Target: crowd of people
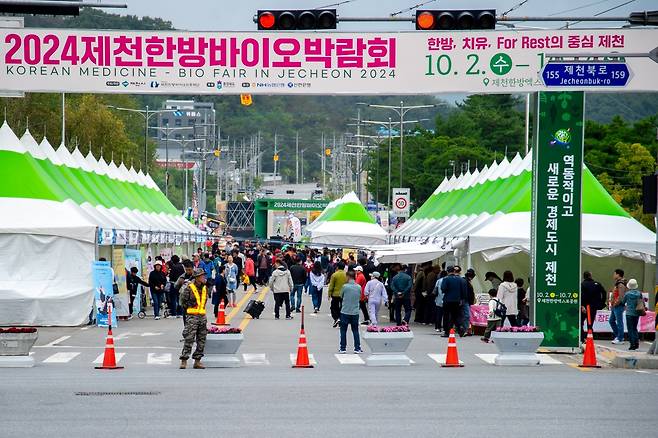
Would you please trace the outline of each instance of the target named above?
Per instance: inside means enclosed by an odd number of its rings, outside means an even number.
[[[297,248],[292,245],[273,247],[266,243],[228,241],[222,248],[217,241],[206,251],[199,247],[192,258],[173,256],[167,262],[158,256],[147,281],[142,280],[132,269],[128,281],[131,314],[137,288],[140,284],[150,288],[155,319],[159,319],[161,304],[166,302],[169,317],[186,317],[186,310],[180,298],[181,289],[195,279],[195,271],[202,271],[206,289],[212,301],[215,317],[221,302],[227,307],[236,306],[236,296],[241,286],[245,292],[249,285],[269,287],[274,297],[274,317],[279,320],[281,307],[285,308],[285,319],[293,319],[293,313],[300,313],[304,293],[311,297],[314,314],[321,311],[325,289],[333,326],[340,329],[340,353],[345,352],[346,331],[351,327],[356,352],[360,352],[358,325],[380,325],[382,307],[388,308],[388,320],[398,325],[409,325],[413,314],[415,323],[434,326],[435,331],[446,338],[452,329],[460,336],[472,336],[471,306],[477,303],[473,282],[477,274],[471,267],[463,273],[459,265],[425,263],[414,267],[401,264],[378,264],[374,253],[359,251],[346,253],[332,249]],[[624,311],[631,350],[638,348],[637,320],[640,315],[641,294],[634,279],[625,281],[623,269],[616,269],[614,275],[614,286],[608,296],[602,285],[594,280],[589,272],[585,272],[581,287],[583,320],[590,329],[596,312],[608,306],[611,311],[610,322],[616,345],[624,342]],[[483,281],[489,287],[487,300],[478,299],[480,304],[488,303],[487,326],[481,341],[489,343],[491,332],[506,323],[512,326],[528,325],[530,321],[529,293],[526,289],[524,279],[516,277],[508,270],[500,277],[494,272],[486,272]]]

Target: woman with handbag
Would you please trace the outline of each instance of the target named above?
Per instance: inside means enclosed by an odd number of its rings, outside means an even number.
[[[624,295],[622,302],[625,306],[626,312],[626,321],[630,346],[629,350],[637,350],[639,347],[639,341],[638,324],[640,316],[644,316],[646,313],[646,309],[644,304],[644,300],[641,293],[638,289],[638,283],[634,278],[627,281],[627,287],[628,289]]]

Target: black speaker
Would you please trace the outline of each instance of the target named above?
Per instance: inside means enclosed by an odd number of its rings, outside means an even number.
[[[656,214],[657,206],[657,175],[653,174],[652,175],[642,176],[642,181],[643,212],[645,214]]]

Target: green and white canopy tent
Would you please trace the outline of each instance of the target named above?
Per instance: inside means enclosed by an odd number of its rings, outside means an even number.
[[[517,154],[511,161],[505,160],[475,171],[444,179],[432,195],[403,226],[396,230],[391,237],[393,244],[410,243],[416,246],[424,244],[442,248],[460,258],[471,266],[492,271],[510,269],[518,276],[529,273],[532,179],[532,158],[530,153],[524,159]],[[655,234],[629,215],[609,194],[588,169],[584,167],[582,186],[582,210],[583,214],[582,239],[583,267],[606,280],[614,267],[623,266],[629,274],[645,284],[652,284],[655,255]]]
[[[91,263],[96,257],[98,244],[123,244],[162,243],[180,241],[203,241],[203,234],[182,218],[149,177],[102,160],[97,161],[89,154],[86,158],[76,149],[72,154],[62,145],[56,152],[45,138],[39,145],[27,131],[20,141],[5,121],[0,130],[0,167],[5,181],[0,187],[0,288],[0,324],[77,325],[86,320],[92,301]]]
[[[348,246],[368,246],[386,243],[387,233],[376,222],[374,218],[368,213],[354,192],[350,192],[341,198],[330,203],[316,219],[316,220],[305,229],[310,235],[311,243]]]

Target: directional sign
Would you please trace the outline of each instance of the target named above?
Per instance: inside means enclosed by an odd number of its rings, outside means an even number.
[[[542,72],[542,77],[544,84],[548,87],[570,87],[582,89],[584,87],[625,87],[631,76],[628,66],[624,63],[596,62],[550,62],[544,68]]]

